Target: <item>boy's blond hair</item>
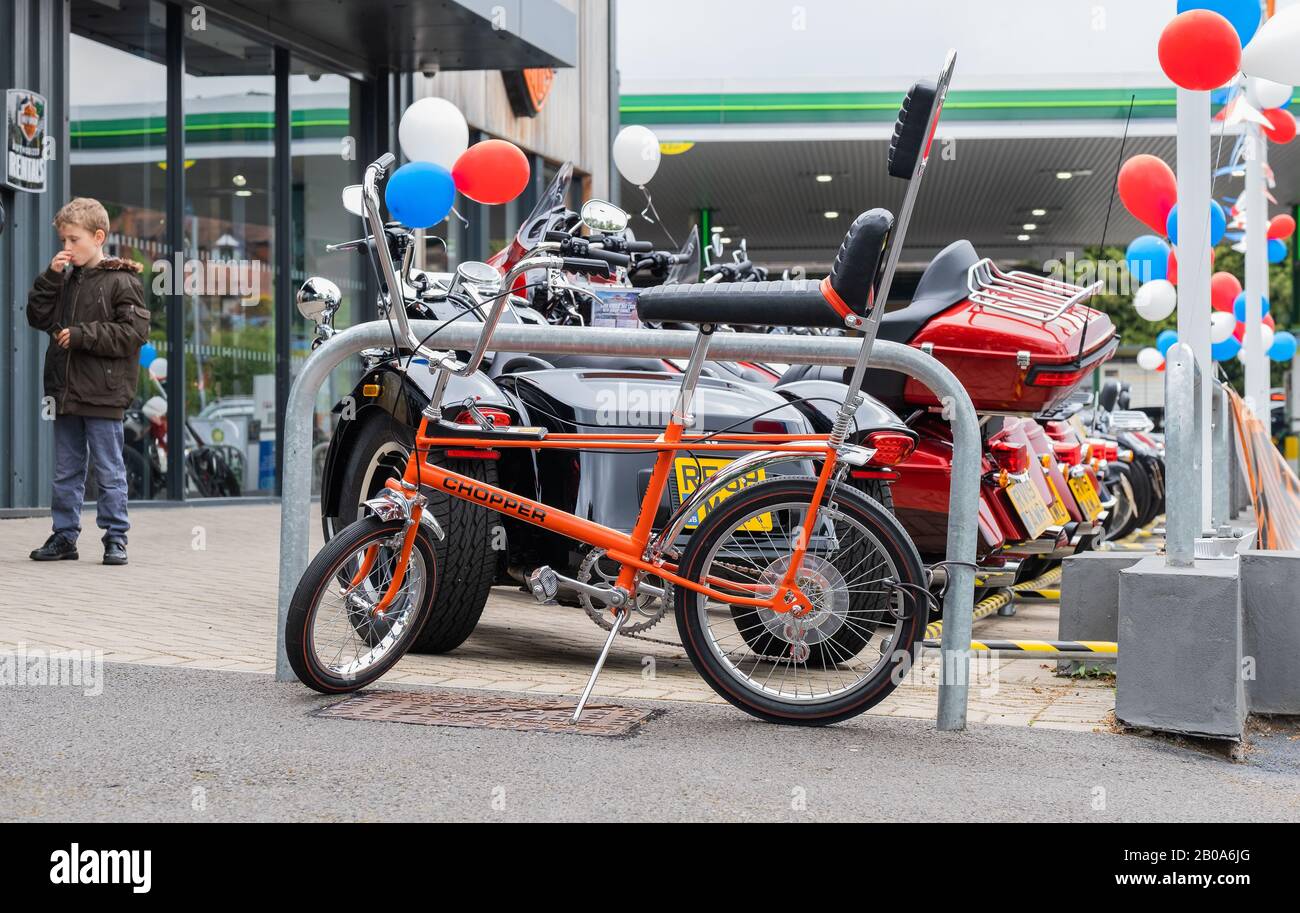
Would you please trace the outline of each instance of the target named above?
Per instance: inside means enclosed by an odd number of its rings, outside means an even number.
[[[85,229],[90,232],[102,231],[108,233],[110,226],[109,217],[105,208],[99,201],[92,198],[75,198],[58,210],[53,223],[56,229],[73,226]]]

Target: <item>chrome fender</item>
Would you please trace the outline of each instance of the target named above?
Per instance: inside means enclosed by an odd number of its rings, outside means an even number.
[[[805,453],[773,452],[756,452],[737,460],[718,472],[707,484],[701,486],[681,504],[659,535],[649,546],[649,554],[652,561],[666,553],[681,535],[686,525],[708,501],[736,480],[759,469],[792,462],[809,462],[809,455]]]

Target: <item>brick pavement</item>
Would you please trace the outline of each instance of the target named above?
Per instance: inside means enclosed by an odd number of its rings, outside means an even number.
[[[47,519],[0,520],[0,649],[102,649],[105,661],[272,674],[274,663],[279,507],[271,505],[141,509],[133,511],[129,567],[103,567],[92,512],[83,517],[82,560],[43,566],[26,555],[49,535]],[[561,695],[579,695],[604,635],[580,610],[539,606],[521,591],[497,588],[473,637],[454,654],[438,657],[408,656],[385,680],[456,688]],[[1112,682],[1078,681],[1056,678],[1053,663],[1035,660],[977,664],[970,702],[970,722],[1080,730],[1102,729],[1115,704]],[[694,672],[678,641],[670,618],[642,639],[620,639],[596,691],[601,697],[721,703]],[[977,636],[990,639],[1055,639],[1057,610],[1053,603],[1022,605],[1017,617],[980,622]],[[934,719],[937,661],[926,661],[921,671],[870,712],[880,715]],[[318,523],[313,523],[313,550],[322,545]]]

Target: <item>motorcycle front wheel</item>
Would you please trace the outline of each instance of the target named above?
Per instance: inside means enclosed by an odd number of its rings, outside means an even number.
[[[351,693],[367,686],[386,674],[407,652],[428,618],[436,579],[436,561],[433,545],[423,528],[417,531],[405,575],[395,598],[382,615],[375,610],[388,591],[398,565],[405,528],[404,520],[386,522],[367,516],[338,533],[313,560],[298,585],[290,605],[285,632],[288,659],[297,677],[310,688],[325,694]]]
[[[826,725],[857,716],[890,695],[908,671],[928,616],[917,596],[925,587],[922,561],[904,530],[882,505],[843,485],[830,501],[823,497],[815,530],[796,579],[814,607],[803,617],[723,602],[681,587],[669,587],[682,643],[697,671],[719,695],[744,712],[770,722],[798,725]],[[783,477],[741,490],[715,507],[692,536],[679,565],[679,576],[718,590],[762,598],[771,595],[789,567],[795,538],[803,528],[817,484],[813,478]]]

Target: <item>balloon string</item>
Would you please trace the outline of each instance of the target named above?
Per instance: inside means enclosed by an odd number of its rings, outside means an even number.
[[[468,229],[470,225],[469,221],[453,206],[451,212],[461,223],[464,228]]]
[[[680,247],[673,236],[664,224],[655,207],[651,196],[646,187],[644,185],[639,188],[645,196],[647,204],[646,208],[641,212],[641,217],[650,224],[658,225],[670,241],[674,249],[679,249]]]

